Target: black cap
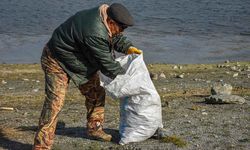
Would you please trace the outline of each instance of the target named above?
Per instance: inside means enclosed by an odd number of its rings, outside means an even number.
[[[110,5],[107,11],[108,16],[113,20],[117,22],[119,24],[127,26],[133,26],[134,24],[133,18],[129,12],[126,7],[121,4],[117,3],[112,3],[114,4]]]

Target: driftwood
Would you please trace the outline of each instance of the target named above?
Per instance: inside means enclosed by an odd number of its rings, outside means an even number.
[[[0,107],[0,110],[6,110],[13,111],[15,109],[12,107]]]

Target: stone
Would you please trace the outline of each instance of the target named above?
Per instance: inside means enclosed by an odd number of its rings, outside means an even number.
[[[225,63],[230,63],[230,61],[228,60],[226,60]]]
[[[148,65],[150,66],[148,67],[153,68],[153,65],[151,64]]]
[[[168,136],[172,134],[172,132],[168,129],[162,128],[158,128],[154,136],[155,136],[159,139],[161,139]]]
[[[156,73],[151,73],[150,71],[150,78],[153,80],[158,80],[158,74]]]
[[[226,66],[224,65],[219,64],[218,63],[217,68],[224,68]]]
[[[174,65],[176,66],[173,66],[173,69],[178,69],[178,66]]]
[[[37,89],[33,89],[33,92],[38,92],[39,91],[38,87]]]
[[[208,115],[208,113],[206,112],[202,112],[202,115]]]
[[[182,74],[178,75],[177,74],[176,78],[180,78],[183,79],[184,77],[184,75]]]
[[[238,73],[234,73],[233,76],[233,77],[237,77],[239,74]]]
[[[161,78],[164,78],[165,80],[166,77],[164,73],[162,73],[158,76]]]
[[[211,94],[214,95],[219,95],[223,94],[227,95],[231,95],[233,87],[229,84],[223,84],[225,85],[219,84],[215,85],[211,88]]]
[[[169,105],[170,104],[166,101],[162,102],[161,108],[162,107],[168,107]]]
[[[4,80],[3,79],[1,83],[3,84],[7,84],[8,83]]]
[[[231,68],[232,72],[233,71],[237,70],[237,68],[238,67],[234,66],[232,67]]]
[[[242,97],[235,95],[212,95],[210,96],[205,98],[205,102],[209,104],[243,104],[245,103],[245,99]]]

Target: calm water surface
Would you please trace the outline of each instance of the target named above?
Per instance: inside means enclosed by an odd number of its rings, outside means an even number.
[[[39,63],[39,60],[43,46],[48,40],[53,30],[67,18],[82,9],[93,7],[103,3],[121,2],[130,10],[135,19],[136,25],[125,32],[129,39],[138,47],[144,51],[144,58],[147,63],[174,63],[178,64],[193,63],[209,63],[222,62],[226,60],[239,61],[250,61],[250,0],[165,0],[160,1],[146,0],[120,0],[116,1],[108,0],[106,1],[94,0],[8,0],[0,0],[0,63]]]

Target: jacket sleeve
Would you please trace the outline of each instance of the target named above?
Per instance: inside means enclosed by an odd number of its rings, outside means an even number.
[[[111,78],[115,78],[118,74],[124,74],[125,72],[125,71],[121,66],[119,62],[115,61],[111,53],[111,52],[108,41],[102,38],[96,37],[90,36],[92,37],[88,37],[85,39],[85,43],[88,48],[88,49],[93,57],[93,59],[95,59],[99,66],[100,71],[107,76]]]
[[[126,54],[129,47],[132,46],[133,46],[132,42],[127,39],[128,38],[121,34],[118,35],[112,38],[112,45],[115,51]]]

